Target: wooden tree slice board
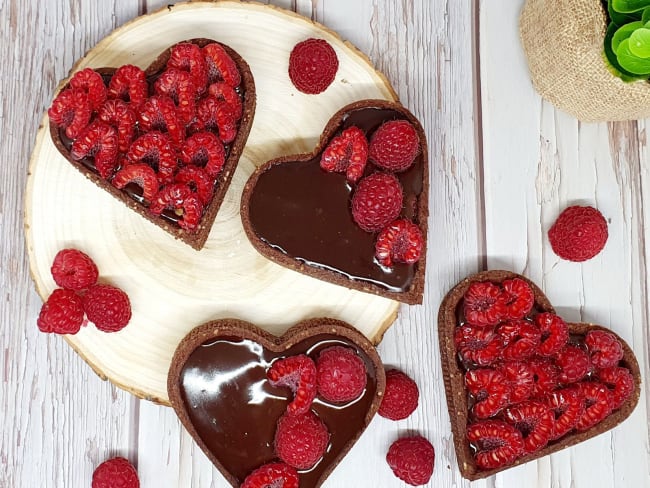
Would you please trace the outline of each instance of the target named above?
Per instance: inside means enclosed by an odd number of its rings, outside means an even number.
[[[308,318],[328,316],[349,322],[376,343],[397,316],[397,302],[322,282],[281,267],[260,256],[246,239],[239,214],[242,188],[255,167],[276,156],[311,151],[329,118],[344,105],[363,98],[396,99],[388,80],[375,70],[367,58],[334,33],[294,13],[259,4],[226,1],[179,4],[139,18],[112,32],[75,65],[74,71],[89,67],[116,66],[129,63],[145,67],[168,46],[181,40],[200,37],[212,38],[231,46],[251,65],[257,90],[257,109],[248,142],[204,249],[198,252],[151,224],[85,178],[60,155],[48,135],[46,115],[37,137],[31,160],[25,200],[25,228],[31,271],[38,292],[45,300],[56,287],[49,270],[54,256],[61,248],[72,247],[86,251],[98,264],[101,280],[119,286],[129,294],[133,310],[131,324],[119,333],[105,334],[89,326],[66,339],[99,375],[143,398],[168,405],[165,379],[176,344],[194,327],[210,320],[231,317],[252,322],[277,335],[293,324]],[[287,75],[289,53],[296,43],[310,37],[324,38],[333,45],[341,62],[335,81],[323,94],[312,96],[297,92]]]

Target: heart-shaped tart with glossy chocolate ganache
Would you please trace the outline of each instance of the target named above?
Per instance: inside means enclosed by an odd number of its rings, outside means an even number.
[[[165,50],[146,70],[130,64],[115,68],[87,68],[72,74],[57,95],[48,111],[51,137],[59,152],[77,169],[94,183],[167,232],[198,250],[204,245],[232,178],[252,125],[256,100],[253,76],[247,63],[233,49],[211,39],[194,39],[176,44]]]
[[[169,398],[182,423],[211,461],[234,487],[277,486],[312,488],[320,486],[358,439],[377,411],[385,388],[385,374],[380,358],[371,343],[359,332],[344,322],[327,318],[305,320],[292,327],[281,337],[274,336],[247,322],[231,319],[214,321],[195,328],[180,343],[173,357],[168,378]],[[255,484],[264,477],[265,483]]]
[[[400,104],[381,100],[363,100],[344,107],[329,120],[313,152],[282,157],[267,162],[257,169],[247,182],[242,196],[241,215],[245,231],[253,246],[264,256],[281,265],[316,278],[353,289],[375,294],[410,304],[421,303],[425,280],[428,201],[428,158],[426,138],[419,121]]]
[[[619,336],[604,327],[586,323],[566,323],[557,315],[548,299],[536,285],[525,277],[506,271],[487,271],[466,278],[449,292],[441,304],[438,322],[441,357],[447,401],[459,468],[463,477],[473,480],[487,477],[505,469],[542,457],[596,436],[617,426],[631,414],[639,400],[641,383],[639,366],[632,350]]]

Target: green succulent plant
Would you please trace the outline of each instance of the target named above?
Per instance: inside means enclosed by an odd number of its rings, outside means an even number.
[[[607,0],[607,8],[610,21],[604,41],[604,54],[611,71],[625,81],[646,80],[650,77],[650,0]]]

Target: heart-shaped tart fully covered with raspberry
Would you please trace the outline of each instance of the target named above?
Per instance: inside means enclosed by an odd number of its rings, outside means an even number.
[[[631,414],[639,400],[641,383],[639,366],[632,350],[620,337],[604,327],[583,323],[565,323],[555,312],[549,301],[536,285],[524,277],[507,271],[487,271],[466,278],[450,291],[441,304],[438,321],[441,358],[448,406],[459,467],[462,475],[471,480],[483,478],[503,470],[569,447],[615,427]]]
[[[381,100],[363,100],[344,107],[329,120],[314,152],[282,157],[267,162],[255,171],[246,184],[242,197],[241,214],[245,231],[253,246],[264,256],[279,264],[297,271],[335,284],[412,304],[422,302],[425,276],[428,205],[428,159],[426,137],[417,119],[400,104]]]
[[[228,46],[209,39],[195,39],[175,44],[166,50],[145,70],[131,64],[113,68],[88,68],[75,72],[65,83],[48,110],[51,138],[62,155],[89,179],[144,217],[197,250],[203,247],[242,153],[253,121],[256,97],[253,76],[246,62]]]
[[[385,373],[380,359],[371,343],[360,333],[344,322],[325,318],[306,320],[292,327],[282,337],[276,337],[246,322],[230,319],[211,322],[196,328],[181,341],[173,357],[168,378],[168,392],[171,403],[185,427],[212,462],[234,487],[277,486],[311,488],[320,486],[357,440],[377,411],[385,388]]]

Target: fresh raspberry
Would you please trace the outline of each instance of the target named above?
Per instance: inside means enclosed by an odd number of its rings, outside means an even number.
[[[412,165],[416,157],[420,150],[420,141],[416,130],[411,123],[406,120],[394,120],[383,123],[374,133],[370,140],[369,149],[369,158],[378,166],[389,171],[398,172],[403,171]]]
[[[123,153],[127,152],[134,138],[137,116],[127,103],[120,99],[112,99],[106,101],[99,110],[98,118],[104,122],[112,126],[117,130],[118,142],[118,150]]]
[[[546,358],[536,358],[529,361],[529,365],[533,372],[534,385],[533,388],[532,397],[536,399],[544,398],[546,394],[555,389],[558,385],[559,369],[552,361]]]
[[[410,485],[417,486],[427,484],[433,474],[435,455],[434,448],[428,440],[421,436],[413,436],[399,439],[392,444],[389,449],[386,458],[388,464],[392,470],[396,477]]]
[[[457,350],[463,361],[482,366],[489,366],[500,358],[504,347],[502,337],[496,333],[494,326],[488,327],[476,327],[469,325],[463,325],[456,328],[454,335],[454,342]]]
[[[329,443],[329,433],[325,424],[311,410],[306,413],[299,415],[283,415],[278,421],[274,440],[275,454],[284,462],[297,469],[303,470],[312,468],[323,456]]]
[[[300,91],[307,94],[318,94],[326,90],[334,80],[339,66],[339,62],[336,53],[332,47],[327,41],[320,39],[310,38],[295,45],[290,55],[288,73],[293,85]]]
[[[108,179],[113,173],[117,166],[118,144],[118,139],[117,132],[114,128],[107,124],[98,120],[95,120],[81,132],[78,138],[73,142],[71,150],[72,159],[79,160],[86,158],[92,158],[94,162],[95,167],[102,178]]]
[[[320,353],[316,362],[318,391],[323,398],[333,403],[344,403],[357,399],[365,389],[367,381],[367,374],[366,367],[362,359],[350,348],[339,346],[331,346]]]
[[[329,172],[346,173],[347,180],[351,183],[356,183],[363,174],[366,166],[368,155],[368,142],[363,131],[354,125],[342,131],[340,135],[332,139],[322,154],[320,164],[321,168]]]
[[[612,412],[612,394],[605,384],[594,381],[585,381],[578,384],[584,397],[585,410],[583,414],[579,419],[576,425],[577,431],[583,431],[588,429],[595,425],[607,417]]]
[[[296,469],[284,463],[277,462],[264,465],[250,473],[245,479],[240,488],[299,488],[299,477]]]
[[[593,207],[572,206],[565,209],[559,216],[548,232],[549,241],[554,252],[562,259],[577,262],[583,262],[596,256],[604,247],[608,238],[607,222],[601,213]]]
[[[463,298],[463,308],[465,319],[469,324],[476,326],[484,326],[497,325],[502,319],[506,311],[506,307],[505,296],[500,288],[496,285],[490,282],[474,282],[468,288]]]
[[[131,306],[127,294],[120,289],[109,285],[94,285],[88,289],[83,298],[83,304],[84,310],[88,318],[100,331],[107,332],[116,332],[124,328],[129,322],[131,318]]]
[[[486,368],[467,371],[465,374],[465,383],[467,390],[475,397],[475,402],[472,408],[472,412],[477,418],[482,419],[488,418],[494,416],[509,403],[510,385],[503,373],[497,370]]]
[[[234,112],[230,105],[220,102],[215,97],[209,96],[200,100],[197,107],[198,130],[208,130],[219,134],[219,139],[225,144],[232,142],[235,138],[237,134],[237,121]]]
[[[137,472],[134,467],[127,459],[120,457],[115,457],[104,462],[97,467],[94,472],[92,478],[92,488],[140,488],[139,478],[138,480]]]
[[[214,83],[209,86],[208,91],[209,94],[220,102],[224,103],[231,108],[234,116],[237,121],[241,118],[243,111],[243,105],[240,97],[233,87],[225,83]]]
[[[502,286],[506,304],[506,311],[504,319],[516,320],[524,318],[531,310],[534,303],[534,294],[529,284],[525,281],[519,278],[515,278],[502,281]]]
[[[354,221],[366,232],[377,232],[396,219],[402,209],[403,197],[402,187],[398,179],[390,173],[375,173],[361,179],[352,197],[351,207]]]
[[[51,267],[51,272],[55,282],[60,287],[76,291],[83,290],[95,284],[97,281],[99,273],[96,265],[92,259],[86,254],[76,249],[63,249],[56,254]]]
[[[585,337],[585,342],[589,350],[592,362],[595,367],[601,369],[617,366],[619,362],[623,357],[623,349],[619,340],[612,334],[606,331],[594,330],[587,333]]]
[[[210,84],[221,81],[228,84],[234,88],[240,85],[241,81],[241,76],[235,62],[222,46],[217,43],[212,43],[203,47],[203,52],[206,63],[208,75],[208,83]]]
[[[137,66],[131,65],[123,65],[118,68],[111,77],[108,88],[108,98],[113,99],[120,99],[126,102],[137,113],[147,98],[148,94],[148,86],[145,72]]]
[[[141,136],[132,143],[127,154],[128,159],[135,163],[145,163],[157,170],[158,176],[161,183],[166,184],[172,181],[178,165],[177,158],[170,139],[167,134],[156,131],[148,132]]]
[[[569,338],[569,333],[567,324],[557,315],[545,312],[538,314],[535,318],[535,323],[541,331],[541,341],[537,351],[539,355],[551,357],[564,348]]]
[[[71,88],[85,91],[88,95],[92,110],[99,110],[107,98],[107,89],[101,75],[90,68],[86,68],[74,74],[70,81],[70,86]]]
[[[555,390],[549,393],[545,400],[546,405],[554,412],[555,418],[555,423],[554,432],[551,440],[559,439],[572,430],[583,415],[585,410],[585,405],[584,396],[580,388],[576,386],[573,386]]]
[[[57,95],[48,111],[48,115],[52,122],[58,126],[65,129],[65,133],[68,138],[74,139],[87,127],[90,122],[92,111],[88,95],[83,90],[67,89]]]
[[[510,361],[499,364],[497,368],[505,377],[510,386],[510,394],[509,398],[510,404],[516,404],[525,400],[529,399],[532,394],[534,383],[534,373],[532,369],[526,362],[520,361]]]
[[[206,172],[204,169],[196,166],[185,166],[179,170],[174,179],[175,183],[180,183],[188,185],[193,191],[195,191],[201,202],[205,207],[211,201],[213,193],[214,182]]]
[[[560,371],[558,379],[561,383],[573,383],[582,379],[591,371],[592,367],[591,361],[587,352],[582,348],[576,345],[570,344],[556,354],[554,360],[555,364],[559,367]]]
[[[299,415],[304,414],[310,410],[313,401],[317,393],[317,375],[316,366],[313,360],[304,354],[291,356],[275,361],[267,372],[267,376],[272,386],[281,387],[289,387],[294,394],[294,398],[287,406],[287,412],[291,415]]]
[[[174,68],[189,72],[197,93],[200,94],[205,91],[207,83],[207,67],[204,56],[200,47],[195,44],[186,42],[177,44],[171,48],[170,57],[167,63],[167,68]]]
[[[390,420],[401,420],[406,418],[418,407],[419,393],[417,385],[412,379],[402,372],[394,369],[386,371],[386,387],[383,399],[378,410],[379,415]]]
[[[520,431],[511,425],[499,420],[488,420],[474,423],[468,426],[467,431],[467,438],[476,450],[475,455],[476,465],[482,469],[492,469],[501,467],[510,464],[523,454],[524,450],[524,442]]]
[[[533,355],[536,351],[540,343],[541,337],[541,332],[536,326],[527,320],[519,319],[502,323],[497,329],[498,334],[503,338],[505,346],[502,355],[505,360],[520,360],[525,359]]]
[[[193,192],[189,186],[185,184],[174,183],[163,187],[158,193],[150,205],[149,210],[152,214],[158,216],[166,209],[172,210],[178,218],[177,223],[182,229],[193,233],[197,228],[203,212],[203,206],[198,196]]]
[[[152,96],[145,101],[139,114],[139,120],[140,128],[144,131],[157,131],[169,133],[168,134],[173,146],[180,147],[185,137],[185,130],[177,111],[176,106],[171,98],[166,96]]]
[[[553,411],[543,403],[536,401],[526,401],[517,405],[511,406],[505,409],[504,414],[505,419],[522,433],[522,437],[524,441],[524,451],[527,453],[532,453],[546,446],[553,435],[554,429],[555,417]]]
[[[630,397],[633,392],[635,387],[634,383],[634,379],[631,373],[628,369],[623,367],[614,366],[605,369],[599,370],[595,376],[610,389],[611,395],[611,400],[610,405],[613,411],[617,409]]]
[[[75,334],[79,331],[84,319],[83,300],[73,290],[57,289],[56,288],[42,307],[37,322],[37,326],[41,332],[63,334]]]
[[[381,265],[388,267],[392,267],[394,262],[410,264],[413,264],[419,261],[424,243],[422,234],[419,226],[405,219],[400,219],[394,221],[383,229],[378,235],[375,247],[375,256]]]
[[[113,178],[112,183],[117,189],[123,189],[128,183],[134,183],[142,189],[142,197],[145,202],[150,203],[156,195],[159,189],[159,181],[155,171],[148,165],[144,163],[128,164],[118,171]]]
[[[169,68],[158,77],[154,85],[154,90],[157,95],[170,97],[176,105],[179,122],[186,125],[195,117],[196,109],[196,98],[197,94],[195,85],[191,77],[190,73],[174,68]]]
[[[217,136],[210,132],[198,132],[187,138],[182,147],[180,153],[180,159],[186,165],[192,165],[204,168],[205,172],[212,178],[216,178],[222,170],[226,156],[224,146]]]

